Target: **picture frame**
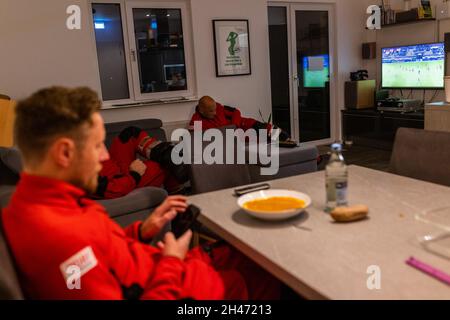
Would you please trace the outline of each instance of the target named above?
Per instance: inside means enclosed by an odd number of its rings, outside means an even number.
[[[251,60],[250,47],[249,24],[248,20],[244,19],[217,19],[212,20],[213,26],[214,46],[216,77],[241,76],[251,74]]]

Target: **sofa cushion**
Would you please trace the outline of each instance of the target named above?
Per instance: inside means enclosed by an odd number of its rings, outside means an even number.
[[[20,152],[17,148],[13,147],[14,148],[8,148],[0,147],[0,161],[9,169],[16,174],[20,174],[21,171],[23,166]]]
[[[97,200],[98,203],[104,206],[109,215],[113,218],[147,209],[153,208],[157,206],[162,203],[167,196],[167,192],[163,189],[152,187],[146,187],[142,188],[136,189],[127,195],[123,197],[115,199],[105,200]]]
[[[317,148],[314,146],[301,146],[293,148],[279,148],[279,166],[282,167],[299,164],[300,163],[308,162],[314,160],[315,162],[319,154]],[[268,148],[268,155],[270,155],[270,148]],[[252,152],[248,148],[247,146],[247,152]],[[248,156],[247,159],[251,159]],[[257,158],[259,162],[259,157],[257,157]]]
[[[316,161],[319,154],[317,148],[314,146],[301,146],[294,148],[280,148],[279,152],[280,156],[280,167],[282,167],[310,161],[315,160]]]

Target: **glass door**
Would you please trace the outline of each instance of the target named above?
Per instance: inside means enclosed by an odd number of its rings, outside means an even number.
[[[334,55],[332,43],[333,17],[333,5],[291,5],[291,15],[292,51],[293,85],[294,124],[297,128],[298,140],[303,143],[311,141],[315,144],[328,143],[334,141],[334,121],[335,117],[334,98],[333,59]]]
[[[269,34],[270,63],[271,79],[271,87],[272,107],[273,123],[294,136],[291,113],[290,90],[290,81],[289,50],[289,27],[288,22],[289,18],[288,11],[288,7],[284,5],[270,5],[268,8]]]
[[[268,11],[271,76],[272,110],[274,123],[290,133],[293,138],[302,143],[318,145],[332,143],[336,138],[336,129],[337,110],[335,107],[334,52],[333,40],[334,4],[291,4],[269,3]]]

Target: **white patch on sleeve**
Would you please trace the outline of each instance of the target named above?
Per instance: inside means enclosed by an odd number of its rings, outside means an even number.
[[[79,276],[80,278],[96,266],[97,266],[98,262],[93,251],[91,246],[87,246],[60,264],[60,269],[62,273],[65,280],[70,276],[70,271],[68,274],[69,267],[75,266],[79,268],[80,272]]]

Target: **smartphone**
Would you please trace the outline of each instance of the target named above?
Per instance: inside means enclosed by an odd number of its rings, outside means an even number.
[[[248,193],[257,191],[270,189],[270,185],[267,183],[262,183],[264,184],[259,184],[248,186],[243,187],[235,189],[234,192],[235,196],[239,196],[238,197]]]
[[[184,234],[187,230],[191,228],[194,223],[197,219],[199,215],[201,210],[196,206],[191,204],[187,208],[183,213],[178,213],[176,217],[172,221],[172,231],[174,234],[176,238],[178,238]]]

